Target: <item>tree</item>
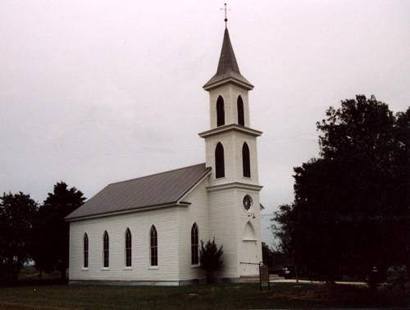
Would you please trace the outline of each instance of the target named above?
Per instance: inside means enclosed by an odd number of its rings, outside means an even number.
[[[297,266],[311,274],[320,274],[330,281],[341,274],[349,274],[363,277],[375,265],[384,270],[391,264],[408,262],[410,237],[409,232],[409,194],[410,170],[409,165],[410,109],[395,116],[384,103],[377,101],[373,96],[369,100],[364,96],[356,96],[356,99],[344,100],[338,109],[331,107],[327,110],[325,119],[316,124],[319,131],[320,156],[295,168],[294,201],[291,206],[282,206],[274,217],[280,226],[274,233],[281,239],[281,248],[291,254]]]
[[[48,194],[48,196],[40,208],[36,218],[34,230],[35,242],[35,246],[33,250],[33,257],[36,263],[37,269],[47,271],[57,270],[61,272],[62,279],[65,279],[68,266],[69,244],[69,224],[64,219],[67,215],[79,207],[84,203],[85,199],[82,192],[78,190],[74,187],[68,188],[67,184],[63,182],[59,182],[54,187],[53,192]]]
[[[261,243],[262,247],[262,258],[263,264],[271,268],[273,264],[273,252],[268,245],[264,242]]]
[[[223,262],[222,258],[223,254],[223,246],[218,247],[216,243],[214,238],[212,241],[208,240],[205,244],[201,239],[200,262],[200,266],[206,273],[208,283],[213,283],[215,280],[215,272],[220,271],[223,266]]]
[[[293,255],[292,251],[294,247],[293,246],[292,241],[293,231],[296,227],[294,223],[295,219],[292,218],[295,212],[291,212],[292,210],[292,205],[280,205],[278,211],[274,213],[274,217],[271,219],[272,223],[271,228],[273,233],[279,241],[278,250],[288,257],[290,257]]]
[[[37,210],[37,205],[35,201],[30,198],[31,197],[20,192],[17,194],[4,194],[0,199],[0,281],[12,281],[17,280],[18,273],[23,265],[29,258],[31,242],[32,222]]]

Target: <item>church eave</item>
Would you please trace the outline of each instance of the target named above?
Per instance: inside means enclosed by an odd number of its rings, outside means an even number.
[[[72,222],[93,219],[126,214],[142,212],[153,210],[168,208],[175,207],[186,207],[190,205],[190,203],[188,202],[179,202],[175,201],[177,202],[168,203],[157,205],[148,206],[133,208],[128,209],[102,213],[98,214],[93,214],[75,217],[65,218],[65,221],[70,222]]]
[[[232,83],[242,87],[248,90],[252,90],[254,87],[252,84],[246,81],[246,82],[242,80],[234,78],[235,77],[225,77],[227,78],[218,79],[214,81],[212,79],[206,83],[203,87],[203,89],[208,91],[212,89],[228,83]]]
[[[185,202],[184,199],[200,185],[204,180],[210,176],[212,168],[211,167],[207,167],[206,170],[206,172],[195,184],[184,193],[181,196],[178,200],[177,202],[183,204],[189,202]]]
[[[263,187],[264,186],[252,184],[240,182],[232,182],[230,183],[221,184],[217,185],[209,186],[207,188],[208,191],[215,191],[228,189],[235,188],[239,188],[249,190],[260,191]]]
[[[258,136],[262,135],[263,132],[248,127],[240,126],[237,124],[228,124],[230,125],[225,125],[217,127],[213,129],[209,130],[199,133],[200,137],[204,138],[221,133],[228,131],[238,131],[244,133],[249,134],[253,136]]]

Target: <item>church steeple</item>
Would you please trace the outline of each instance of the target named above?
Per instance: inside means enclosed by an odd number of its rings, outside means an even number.
[[[259,184],[257,154],[257,138],[262,132],[252,128],[249,115],[249,92],[254,86],[241,75],[231,42],[227,27],[226,26],[216,74],[203,86],[209,95],[210,129],[199,134],[205,141],[206,152],[205,150],[206,166],[210,168],[211,172],[207,180],[206,189],[208,196],[209,232],[215,236],[217,242],[224,245],[224,250],[227,254],[224,260],[226,264],[222,274],[224,278],[236,278],[258,274],[258,264],[262,259],[260,231],[260,215],[259,192],[263,188]],[[225,26],[227,21],[225,5]]]
[[[213,88],[221,85],[225,83],[230,82],[237,84],[249,90],[253,89],[253,86],[240,72],[238,64],[234,53],[229,34],[227,26],[225,29],[222,47],[217,70],[216,74],[202,87],[206,90],[209,90]]]
[[[254,86],[242,76],[234,52],[227,27],[226,26],[216,74],[202,87],[209,93],[210,129],[199,134],[205,141],[206,152],[205,150],[206,166],[210,168],[211,172],[207,180],[206,189],[208,196],[209,232],[215,236],[217,242],[224,245],[224,250],[227,254],[224,260],[226,264],[221,276],[225,278],[238,278],[258,274],[258,265],[262,258],[260,228],[260,211],[259,192],[263,187],[259,185],[257,151],[257,138],[262,132],[252,128],[249,115],[250,109],[249,92]],[[225,26],[227,21],[225,5]]]

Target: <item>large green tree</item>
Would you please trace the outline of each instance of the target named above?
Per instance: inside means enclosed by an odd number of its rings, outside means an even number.
[[[0,281],[12,281],[17,279],[18,273],[22,266],[30,258],[30,250],[32,239],[32,222],[37,210],[37,205],[35,201],[30,198],[31,197],[20,192],[16,194],[4,194],[0,199]]]
[[[295,168],[295,197],[292,205],[282,206],[274,217],[279,224],[275,232],[280,239],[282,248],[288,252],[300,268],[311,273],[323,275],[330,281],[340,274],[361,275],[375,265],[382,269],[392,264],[409,264],[410,217],[410,168],[409,164],[410,130],[410,108],[405,112],[394,115],[385,103],[379,102],[373,97],[368,99],[364,96],[356,96],[356,99],[344,100],[338,109],[332,107],[327,110],[325,119],[316,124],[319,131],[320,155],[299,167]]]
[[[68,214],[79,207],[84,203],[85,199],[82,192],[78,190],[74,187],[68,188],[67,184],[63,182],[59,182],[54,187],[53,192],[48,194],[48,196],[44,202],[40,207],[35,222],[34,233],[35,245],[33,249],[33,256],[38,270],[43,271],[50,271],[57,270],[61,272],[61,276],[64,280],[68,266],[69,244],[69,225],[64,219]]]

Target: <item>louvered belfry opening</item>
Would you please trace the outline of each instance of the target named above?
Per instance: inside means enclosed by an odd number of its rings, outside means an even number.
[[[221,95],[217,99],[216,107],[217,117],[217,125],[218,127],[224,125],[225,125],[225,116],[224,101]]]
[[[249,148],[246,142],[243,144],[242,151],[243,169],[243,176],[246,177],[251,177],[250,164],[250,155]]]
[[[224,149],[222,145],[223,144],[219,142],[216,147],[215,152],[215,177],[217,178],[221,178],[225,176],[224,156]]]
[[[238,96],[237,103],[238,122],[239,125],[244,126],[245,126],[244,113],[244,106],[243,101],[241,96]]]

